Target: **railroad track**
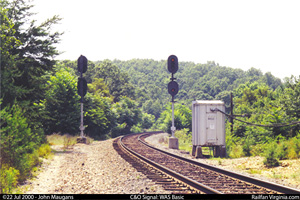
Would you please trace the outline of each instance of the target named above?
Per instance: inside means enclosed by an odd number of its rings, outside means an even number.
[[[144,139],[154,133],[148,133],[144,134],[134,134],[121,137],[115,140],[114,147],[124,159],[131,163],[136,168],[144,173],[151,179],[157,183],[162,185],[166,190],[170,190],[171,193],[189,193],[212,194],[300,194],[300,191],[292,188],[283,186],[273,183],[264,181],[239,174],[204,164],[169,153],[151,146],[144,141]]]

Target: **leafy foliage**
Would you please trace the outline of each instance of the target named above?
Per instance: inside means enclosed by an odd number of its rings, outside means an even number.
[[[297,107],[300,101],[298,92],[299,86],[299,81],[300,77],[298,78],[292,76],[290,79],[286,78],[284,84],[274,90],[265,84],[262,84],[257,82],[242,84],[234,90],[234,100],[235,104],[234,111],[235,114],[247,114],[248,118],[241,119],[247,123],[238,120],[234,120],[234,132],[229,134],[229,130],[226,131],[231,140],[236,142],[233,143],[229,141],[229,155],[234,157],[233,149],[238,146],[242,146],[242,154],[239,156],[249,156],[262,155],[263,150],[265,158],[264,164],[269,167],[279,166],[278,160],[287,159],[295,159],[299,158],[299,152],[298,148],[299,140],[298,136],[300,132],[299,123],[288,125],[292,122],[299,122],[300,118],[297,114],[299,108]]]
[[[59,40],[61,33],[55,32],[51,32],[51,27],[60,21],[59,17],[55,16],[47,20],[40,25],[36,25],[35,20],[30,21],[33,15],[30,11],[31,6],[24,0],[16,0],[12,1],[2,0],[0,2],[1,22],[0,26],[1,46],[0,48],[1,54],[0,64],[1,68],[1,147],[1,192],[10,193],[17,182],[23,180],[30,175],[30,170],[40,162],[39,159],[38,149],[41,144],[45,142],[45,139],[42,121],[45,117],[44,110],[38,105],[44,98],[46,91],[45,84],[47,80],[46,74],[51,70],[55,63],[54,56],[58,55],[55,45]]]
[[[120,101],[114,104],[112,108],[113,111],[116,115],[117,127],[118,131],[114,132],[113,130],[112,135],[114,137],[119,135],[117,134],[126,134],[130,133],[131,128],[139,123],[141,119],[141,113],[140,109],[138,109],[136,102],[127,97],[122,97]]]
[[[68,133],[73,135],[77,133],[79,125],[80,119],[80,110],[79,97],[77,94],[77,78],[73,76],[66,70],[60,70],[53,75],[49,77],[49,81],[47,83],[47,90],[46,97],[42,104],[39,105],[43,107],[47,114],[47,118],[43,122],[47,134],[58,133]]]
[[[266,156],[264,162],[264,164],[268,167],[274,167],[279,166],[279,162],[277,158],[276,145],[278,144],[274,143],[271,143],[267,149],[266,152]]]
[[[177,105],[173,106],[177,108],[176,109],[174,108],[174,124],[177,130],[186,129],[187,129],[190,133],[192,129],[191,125],[192,127],[191,121],[192,123],[192,115],[191,111],[187,106],[179,104],[175,104]],[[171,131],[170,129],[172,125],[172,108],[170,103],[169,103],[166,108],[166,110],[162,113],[160,118],[157,120],[156,124],[157,128],[166,132],[171,133]]]
[[[8,167],[7,165],[3,165],[1,168],[0,175],[0,190],[2,194],[9,194],[13,192],[13,190],[16,186],[18,182],[18,178],[20,174],[19,171],[12,167]]]
[[[37,26],[34,20],[28,23],[29,19],[32,15],[29,10],[32,6],[21,0],[16,0],[9,3],[3,0],[4,10],[1,9],[1,16],[3,20],[1,26],[1,41],[1,55],[3,56],[1,59],[1,70],[3,74],[1,84],[1,97],[3,100],[3,107],[9,104],[12,105],[16,100],[25,107],[33,105],[33,102],[36,102],[44,97],[45,88],[43,87],[46,80],[44,76],[47,71],[51,70],[55,62],[52,58],[58,54],[54,46],[59,40],[61,34],[57,32],[53,33],[50,32],[50,28],[55,24],[59,22],[60,18],[56,16]]]
[[[196,64],[192,62],[179,62],[179,69],[175,76],[179,85],[179,92],[176,96],[180,104],[181,102],[190,107],[192,101],[196,99],[208,100],[221,98],[228,106],[230,101],[229,92],[235,89],[241,84],[256,81],[267,84],[274,89],[281,85],[281,80],[268,73],[264,74],[259,70],[252,68],[246,72],[240,69],[235,69],[227,67],[222,67],[214,62],[209,61],[205,64]],[[147,59],[131,59],[133,60],[126,61],[114,60],[113,63],[117,65],[122,71],[126,71],[131,77],[130,81],[139,91],[135,98],[143,100],[144,104],[153,105],[155,101],[162,105],[166,105],[171,99],[167,91],[167,85],[170,80],[170,74],[167,69],[167,65],[166,60],[158,61]],[[163,107],[155,107],[155,111],[148,112],[151,108],[148,106],[143,106],[144,111],[145,111],[156,116],[156,120],[159,116],[155,113],[160,113],[163,111]]]
[[[37,133],[32,130],[29,126],[28,121],[24,116],[24,111],[17,105],[13,105],[11,108],[7,107],[0,111],[1,119],[1,132],[0,149],[1,155],[0,159],[1,163],[1,182],[3,181],[5,183],[2,188],[2,192],[9,192],[12,190],[8,188],[15,186],[15,180],[24,180],[28,176],[31,168],[39,163],[38,155],[37,150],[41,143],[44,142],[44,136]]]
[[[89,94],[87,95],[86,100],[85,109],[87,110],[85,113],[85,118],[84,118],[86,126],[88,127],[84,130],[87,135],[96,139],[106,139],[106,138],[108,134],[115,125],[116,124],[115,119],[115,114],[112,110],[112,99],[107,97],[103,97],[97,94],[99,94],[100,93],[93,94],[95,95]]]

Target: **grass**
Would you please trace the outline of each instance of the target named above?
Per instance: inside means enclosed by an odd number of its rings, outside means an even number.
[[[165,146],[168,146],[168,137],[160,137],[159,139],[159,143]]]
[[[293,179],[297,180],[295,181],[300,181],[300,169],[292,174],[291,175],[290,177]]]
[[[222,165],[224,163],[222,161],[223,159],[219,157],[213,157],[209,158],[209,160],[213,160],[217,161],[218,166],[219,165]]]
[[[191,139],[192,141],[192,135],[190,134],[188,134],[188,130],[186,129],[182,129],[184,130],[179,130],[175,132],[175,137],[178,138],[179,148],[181,150],[188,151],[186,152],[191,152],[192,150]]]
[[[250,168],[248,171],[250,174],[260,174],[263,172],[261,170],[257,169]]]
[[[76,136],[72,136],[68,134],[62,135],[54,133],[55,134],[49,135],[48,134],[47,139],[50,145],[64,145],[62,146],[67,147],[75,145],[77,143],[76,138],[77,138]]]
[[[281,179],[283,177],[282,174],[277,173],[273,171],[272,170],[272,175],[269,177],[276,179]]]
[[[66,149],[70,148],[76,144],[77,144],[77,137],[79,136],[72,136],[68,134],[61,135],[59,134],[53,133],[55,134],[49,135],[48,134],[47,139],[50,145],[62,145],[64,149]],[[87,137],[87,144],[91,144],[93,141],[93,139],[89,137]]]

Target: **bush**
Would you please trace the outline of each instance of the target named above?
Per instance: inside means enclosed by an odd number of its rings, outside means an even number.
[[[277,152],[278,158],[279,160],[283,160],[288,159],[288,145],[286,141],[282,141],[281,143],[280,141],[280,145],[279,143],[277,150],[278,148]]]
[[[279,143],[277,149],[277,158],[280,160],[291,159],[295,159],[300,158],[300,138],[296,136],[296,137],[291,138],[288,140],[284,139],[286,138],[281,138],[278,143]]]
[[[49,151],[50,146],[43,145],[39,148],[40,144],[43,140],[44,135],[40,133],[37,133],[31,129],[27,119],[24,115],[25,112],[16,104],[11,107],[5,107],[0,111],[1,119],[0,126],[1,124],[1,132],[0,149],[1,155],[0,159],[1,163],[1,191],[5,193],[11,193],[14,186],[15,187],[18,181],[23,181],[31,175],[31,170],[41,162],[39,158],[40,155],[46,155]]]
[[[0,171],[0,183],[1,193],[4,194],[9,194],[13,192],[13,188],[15,188],[17,184],[19,175],[20,175],[19,170],[16,169],[12,167],[8,167],[7,165],[2,165]]]
[[[265,158],[263,162],[266,167],[274,167],[279,166],[278,156],[276,152],[277,152],[277,143],[275,142],[271,143],[267,146],[267,148],[265,152]]]
[[[252,156],[261,156],[263,154],[264,150],[263,151],[264,145],[262,144],[255,144],[257,145],[253,145],[250,152]]]
[[[130,132],[135,133],[139,133],[143,132],[143,129],[141,128],[141,124],[139,124],[132,126],[131,130],[130,131]]]
[[[80,112],[79,95],[77,95],[77,77],[73,76],[67,69],[61,69],[55,73],[55,75],[49,77],[49,80],[46,85],[47,89],[45,99],[40,106],[44,107],[46,112],[48,116],[43,120],[43,124],[45,129],[45,134],[50,134],[56,132],[69,133],[74,135],[78,132],[78,128],[80,116]]]
[[[11,107],[6,107],[1,110],[1,138],[0,143],[1,159],[1,163],[7,165],[7,170],[12,173],[17,174],[13,169],[18,170],[19,174],[18,176],[19,180],[24,180],[30,173],[31,168],[39,163],[37,148],[38,148],[42,140],[41,138],[45,135],[40,135],[32,131],[27,121],[26,117],[24,117],[24,112],[18,105],[14,105]]]
[[[293,153],[290,153],[290,151],[292,151],[293,150],[295,154],[293,157],[291,157],[289,156],[290,159],[293,159],[300,158],[300,134],[297,135],[299,136],[293,137],[290,141],[289,150],[289,155]]]
[[[42,144],[40,148],[38,149],[38,153],[39,157],[43,157],[47,158],[51,153],[51,148],[49,144]]]
[[[251,150],[253,147],[251,144],[251,138],[250,140],[247,136],[247,138],[245,138],[244,144],[242,146],[244,156],[250,156],[251,154]]]

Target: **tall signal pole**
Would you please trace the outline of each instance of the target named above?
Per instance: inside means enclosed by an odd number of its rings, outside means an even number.
[[[80,134],[80,138],[77,138],[77,142],[80,143],[86,143],[86,139],[84,136],[84,129],[85,129],[83,121],[83,97],[86,95],[87,91],[87,82],[83,76],[83,72],[84,74],[87,70],[87,65],[88,61],[86,57],[81,55],[78,59],[77,62],[78,66],[78,70],[80,73],[80,78],[78,78],[78,83],[77,87],[78,89],[78,93],[81,97],[81,101],[80,99],[81,105],[81,114],[80,127],[79,127],[81,132]]]
[[[179,89],[178,84],[175,80],[174,75],[178,70],[178,58],[174,55],[172,55],[168,57],[168,71],[172,73],[172,77],[170,78],[171,82],[169,82],[168,87],[168,91],[170,95],[171,93],[172,99],[172,121],[171,132],[172,136],[169,139],[169,148],[176,149],[178,149],[178,140],[175,136],[175,132],[176,128],[174,122],[174,102],[175,104],[174,98],[177,93],[178,93]]]

